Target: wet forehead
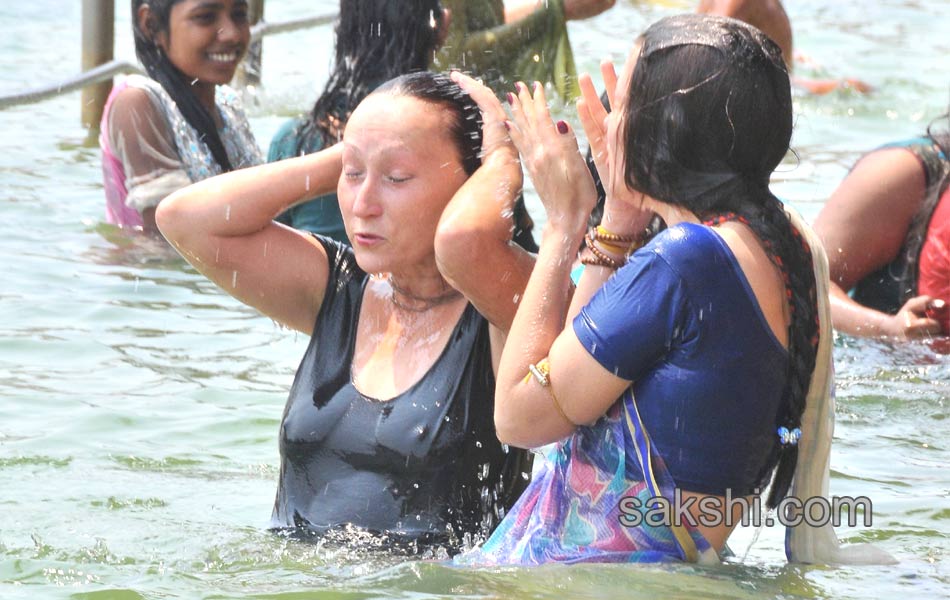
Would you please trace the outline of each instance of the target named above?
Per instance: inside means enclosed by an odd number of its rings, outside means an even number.
[[[390,95],[383,93],[369,95],[351,115],[344,132],[344,141],[347,146],[358,150],[362,153],[375,153],[399,151],[410,152],[424,156],[445,156],[446,152],[453,153],[452,143],[449,137],[443,108],[411,97]]]

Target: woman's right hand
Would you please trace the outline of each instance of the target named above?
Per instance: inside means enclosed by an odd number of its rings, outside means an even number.
[[[607,120],[609,113],[602,103],[591,78],[587,73],[578,78],[582,95],[577,104],[578,116],[587,135],[595,165],[602,181],[606,195],[602,225],[611,232],[623,235],[638,234],[645,230],[653,216],[653,212],[642,209],[642,195],[628,188],[621,173],[613,173],[607,158]],[[615,97],[618,76],[611,61],[605,61],[600,64],[610,110],[618,106]]]
[[[935,299],[924,295],[914,297],[908,300],[895,315],[889,315],[882,325],[883,332],[886,336],[902,340],[908,340],[924,338],[941,335],[942,329],[940,322],[936,319],[926,315]]]

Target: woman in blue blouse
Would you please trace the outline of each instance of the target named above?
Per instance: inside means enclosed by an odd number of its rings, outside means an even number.
[[[715,560],[732,530],[727,500],[741,498],[750,503],[772,482],[766,505],[774,508],[786,495],[795,476],[795,494],[807,493],[797,466],[800,440],[806,447],[802,463],[811,466],[815,441],[831,437],[817,429],[827,421],[830,358],[826,322],[819,336],[819,291],[828,276],[816,277],[815,265],[823,265],[821,251],[769,190],[769,177],[788,150],[793,118],[789,79],[779,47],[758,30],[734,19],[693,14],[666,18],[651,26],[634,49],[618,81],[611,68],[603,69],[613,111],[607,116],[588,77],[581,80],[584,97],[578,108],[608,194],[602,226],[584,232],[596,192],[568,123],[551,121],[542,88],[520,85],[510,97],[511,121],[489,92],[470,79],[455,75],[481,105],[487,125],[503,120],[548,213],[538,258],[504,347],[496,387],[495,423],[500,440],[514,446],[535,447],[557,442],[544,467],[487,542],[460,561],[478,564],[601,561]],[[797,560],[843,560],[832,532],[824,531],[825,551],[789,552]],[[581,239],[587,239],[581,259],[587,266],[571,301],[570,271]],[[654,214],[668,227],[649,241],[641,235]],[[823,406],[824,418],[805,411],[808,406]],[[824,345],[820,369],[815,369],[820,340]],[[682,510],[672,514],[662,507],[675,502]],[[517,160],[493,162],[515,170]],[[494,151],[515,154],[511,146]]]

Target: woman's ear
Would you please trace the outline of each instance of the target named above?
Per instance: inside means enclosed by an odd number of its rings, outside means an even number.
[[[150,4],[144,3],[137,8],[136,20],[139,30],[150,40],[156,45],[165,50],[167,40],[160,27],[156,16],[149,5]]]
[[[436,50],[440,49],[444,44],[448,36],[450,30],[452,14],[451,16],[451,10],[447,8],[442,8],[442,16],[441,20],[436,22]]]

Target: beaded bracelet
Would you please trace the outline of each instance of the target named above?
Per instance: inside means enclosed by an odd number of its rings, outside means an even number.
[[[584,257],[581,264],[590,265],[602,266],[614,269],[618,269],[623,263],[614,258],[609,256],[596,247],[594,239],[589,231],[585,236],[585,242],[588,249],[594,256],[594,258]]]

